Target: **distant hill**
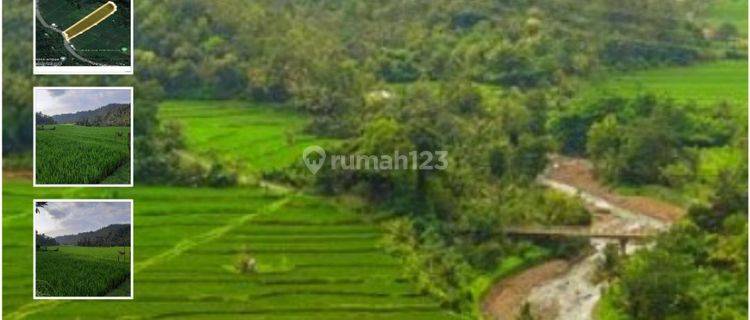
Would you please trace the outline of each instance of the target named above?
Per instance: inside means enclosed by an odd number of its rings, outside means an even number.
[[[70,235],[59,236],[54,238],[59,244],[64,245],[93,246],[130,246],[130,224],[113,224],[95,231],[86,232]]]
[[[56,123],[61,124],[74,124],[90,126],[130,126],[130,104],[117,104],[113,103],[93,110],[83,111],[73,113],[63,114],[52,116]]]

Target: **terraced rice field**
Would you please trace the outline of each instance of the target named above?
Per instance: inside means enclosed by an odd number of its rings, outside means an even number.
[[[175,121],[179,123],[185,136],[187,147],[193,154],[206,159],[214,159],[231,164],[244,173],[254,173],[283,168],[300,161],[302,152],[308,146],[313,144],[324,145],[332,141],[317,139],[303,132],[307,122],[302,116],[283,109],[278,105],[264,105],[243,101],[191,101],[181,100],[164,102],[160,105],[159,118],[165,121]]]
[[[604,81],[598,81],[582,94],[583,99],[606,92],[627,95],[649,92],[668,97],[680,102],[694,102],[700,105],[709,106],[721,101],[725,101],[734,104],[738,110],[747,114],[748,79],[747,72],[748,66],[747,61],[737,60],[722,60],[713,62],[697,64],[689,67],[677,67],[659,68],[613,76]]]
[[[36,129],[36,180],[38,184],[98,184],[105,180],[112,184],[130,184],[130,127],[90,127],[71,125],[58,125],[56,126],[43,126],[44,130]]]
[[[6,319],[101,319],[127,315],[134,319],[450,319],[457,317],[440,307],[433,299],[418,292],[402,276],[400,263],[378,247],[381,231],[377,225],[362,221],[361,216],[321,199],[309,196],[272,194],[260,188],[206,189],[140,186],[132,189],[85,188],[69,189],[32,188],[29,180],[14,178],[5,180],[3,217],[4,241],[3,307]],[[31,203],[33,198],[133,198],[135,202],[135,245],[134,301],[32,301]],[[239,273],[236,265],[246,253],[257,259],[257,273]]]
[[[91,247],[62,246],[58,247],[51,247],[46,251],[36,251],[36,295],[40,297],[82,297],[103,296],[108,294],[129,279],[130,273],[130,259],[129,254],[125,259],[120,258],[118,251],[124,249],[120,247]],[[129,296],[129,292],[125,292],[117,296]],[[131,252],[126,247],[126,252]]]

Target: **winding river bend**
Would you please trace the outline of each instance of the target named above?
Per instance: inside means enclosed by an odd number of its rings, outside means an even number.
[[[606,281],[597,281],[595,276],[597,269],[604,258],[604,247],[616,240],[591,239],[592,254],[575,261],[554,260],[528,270],[496,284],[485,299],[484,312],[488,318],[501,320],[514,319],[523,305],[528,304],[531,312],[537,319],[582,320],[592,319],[592,312],[600,298],[602,290],[607,286]],[[554,157],[550,169],[538,180],[541,184],[572,196],[581,198],[594,217],[591,227],[595,229],[622,233],[647,230],[656,231],[666,230],[684,211],[680,208],[657,200],[640,197],[629,197],[619,196],[597,183],[592,174],[590,165],[586,160]],[[625,251],[631,253],[643,245],[629,243]]]

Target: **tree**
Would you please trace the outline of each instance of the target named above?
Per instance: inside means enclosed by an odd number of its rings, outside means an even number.
[[[682,315],[689,314],[696,304],[694,299],[689,294],[692,281],[696,276],[696,271],[688,258],[682,255],[674,255],[662,249],[654,249],[635,256],[624,267],[621,271],[621,282],[625,298],[625,308],[634,319],[650,319],[659,320]]]
[[[718,178],[714,185],[715,190],[709,205],[700,204],[692,206],[688,211],[688,215],[692,221],[705,230],[712,232],[718,232],[722,226],[725,219],[733,214],[742,214],[747,216],[747,206],[748,202],[747,185],[744,179],[747,173],[742,170],[724,170],[719,173]]]
[[[716,31],[715,36],[717,39],[725,41],[731,40],[738,36],[738,31],[737,27],[733,24],[728,22],[725,22],[720,25]]]
[[[56,124],[56,121],[51,117],[46,115],[41,112],[37,112],[35,115],[36,119],[36,124],[39,125],[51,125]]]
[[[514,176],[521,181],[532,181],[546,168],[548,161],[547,154],[549,149],[547,141],[544,137],[535,137],[531,135],[525,134],[520,137],[519,144],[513,151],[512,167]]]
[[[588,131],[586,149],[588,155],[594,164],[597,172],[601,174],[604,178],[613,181],[617,181],[620,177],[621,172],[624,168],[620,157],[623,143],[622,130],[619,125],[617,119],[614,115],[609,115],[592,126]]]

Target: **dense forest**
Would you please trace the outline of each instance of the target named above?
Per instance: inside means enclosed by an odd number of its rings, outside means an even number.
[[[612,257],[613,304],[623,314],[635,319],[747,319],[747,159],[721,166],[714,178],[695,175],[696,151],[711,147],[737,148],[747,153],[747,126],[728,110],[748,107],[720,104],[707,109],[648,93],[633,97],[610,94],[583,101],[573,99],[581,82],[607,72],[630,71],[659,66],[686,65],[718,59],[747,59],[746,43],[731,26],[711,26],[704,18],[709,2],[695,0],[673,1],[650,0],[532,1],[510,0],[396,0],[372,1],[314,0],[204,1],[200,0],[136,1],[136,69],[134,77],[31,77],[29,4],[4,7],[5,40],[4,152],[23,153],[31,149],[31,85],[135,85],[136,179],[141,183],[214,185],[229,173],[216,166],[208,173],[181,165],[178,151],[183,147],[178,126],[156,120],[157,101],[165,98],[242,99],[266,102],[309,116],[308,133],[340,140],[334,152],[348,154],[391,154],[395,152],[448,150],[451,167],[444,171],[323,171],[313,178],[300,164],[264,177],[329,195],[354,194],[396,217],[388,225],[388,247],[407,264],[407,276],[449,308],[473,315],[483,289],[477,280],[495,270],[511,257],[522,256],[539,248],[558,258],[576,255],[585,243],[574,241],[529,243],[496,236],[495,229],[512,224],[587,225],[591,218],[579,201],[535,185],[534,180],[547,166],[550,153],[587,157],[593,161],[599,178],[613,185],[679,187],[689,183],[699,184],[710,193],[690,204],[688,217],[670,232],[661,236],[653,248],[628,257]]]
[[[59,245],[55,238],[48,236],[47,235],[43,233],[41,234],[37,232],[35,232],[35,239],[37,248],[51,246],[55,246]]]
[[[121,246],[130,246],[130,241],[131,237],[130,232],[131,228],[130,224],[113,224],[94,231],[84,232],[76,234],[60,236],[53,238],[58,244],[65,245],[89,246],[96,247]]]
[[[37,112],[36,114],[35,112],[35,120],[37,125],[52,125],[57,123],[53,117],[46,115],[41,112]]]
[[[118,104],[114,103],[91,110],[65,114],[60,114],[52,116],[53,120],[57,123],[62,124],[74,124],[86,126],[130,126],[130,116],[131,108],[130,104]]]

